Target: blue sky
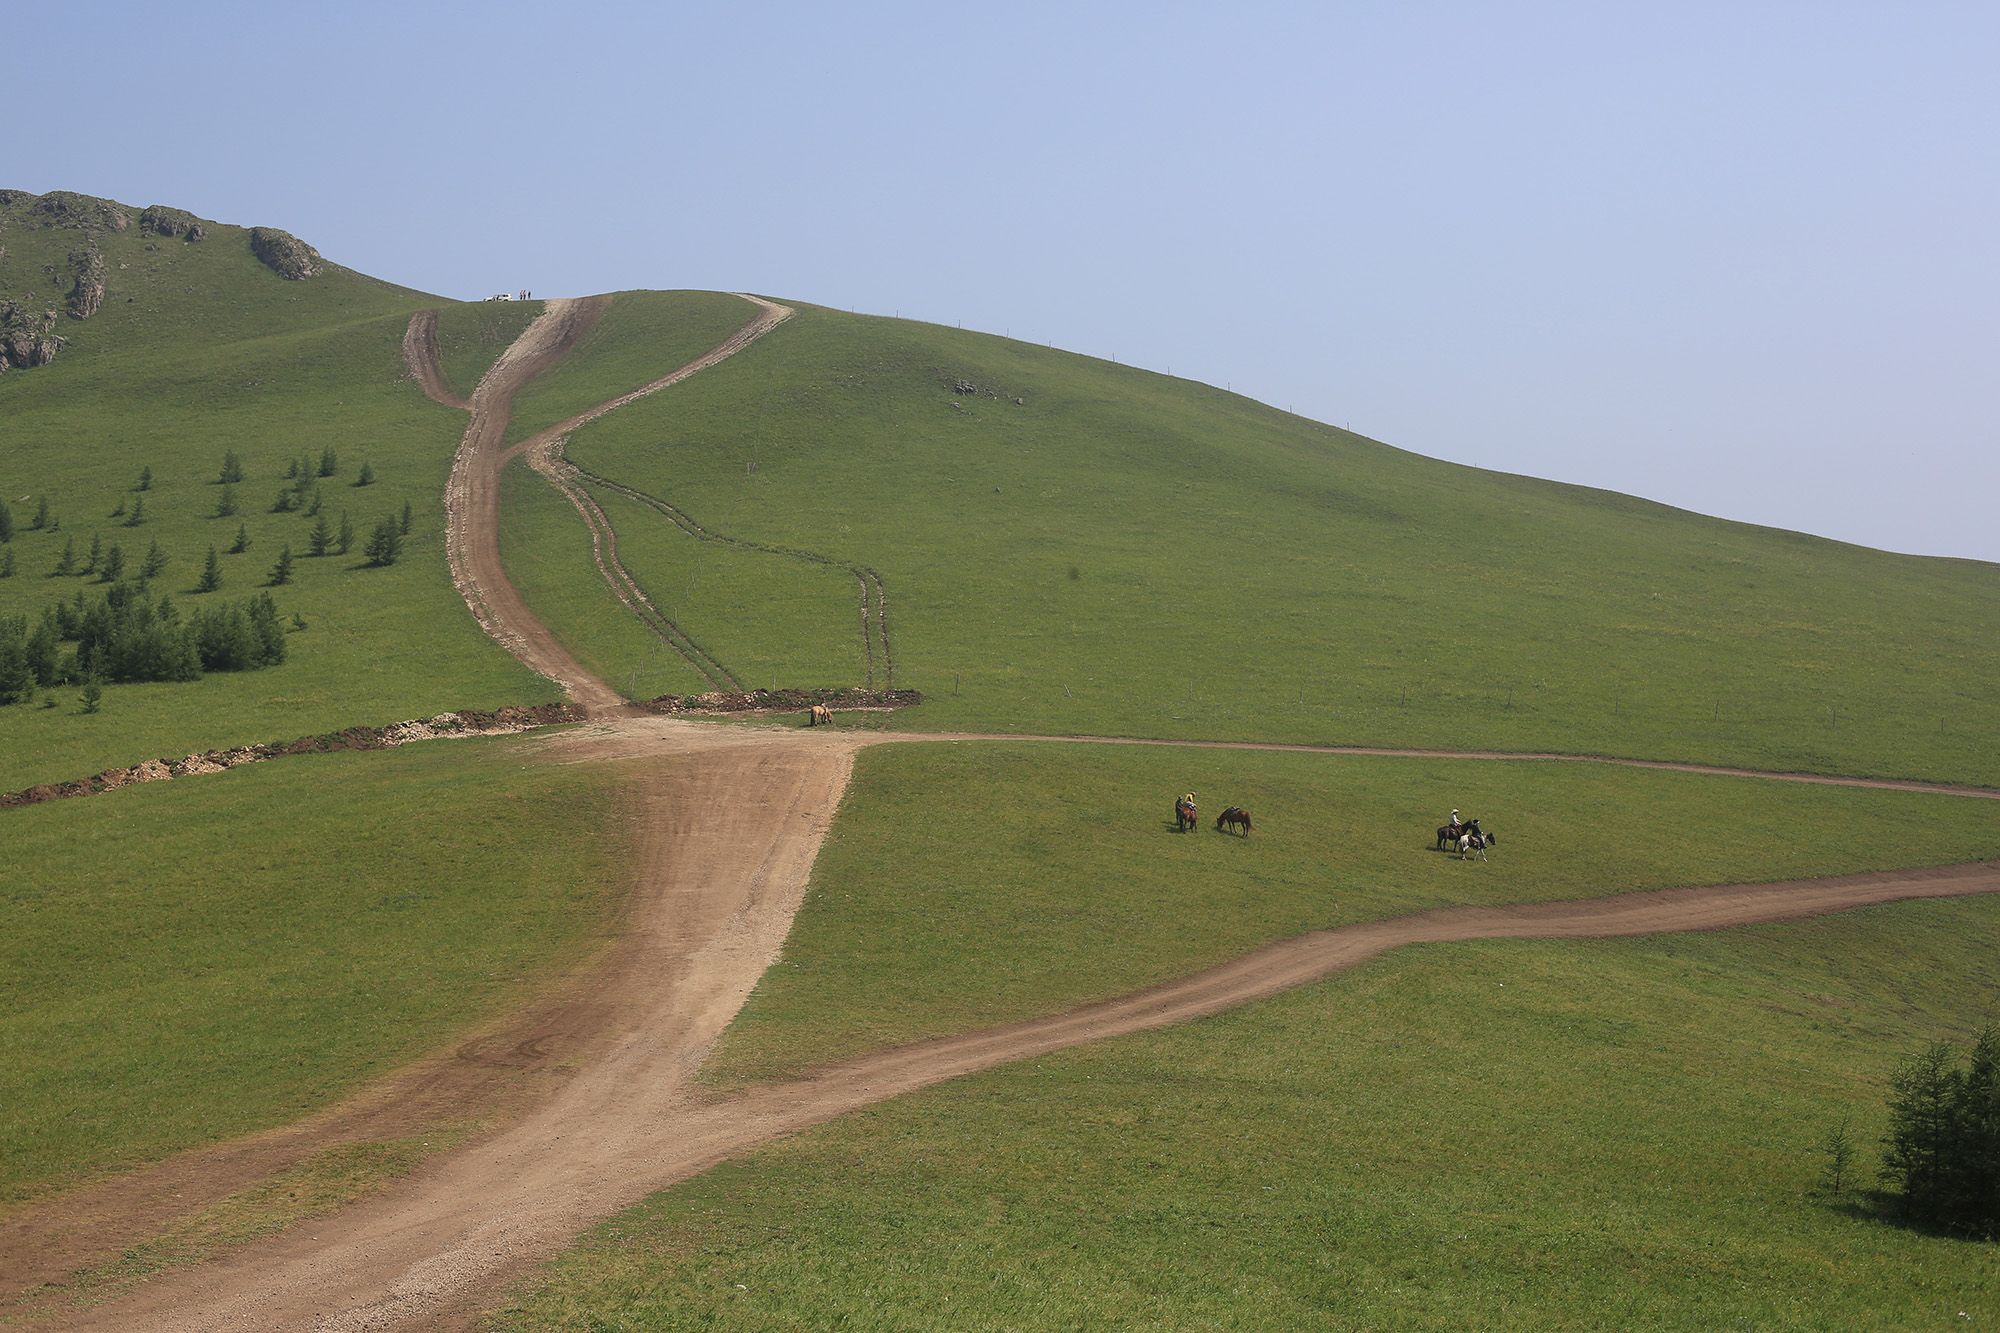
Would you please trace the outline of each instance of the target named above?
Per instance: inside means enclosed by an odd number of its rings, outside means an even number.
[[[526,286],[545,296],[651,286],[743,289],[988,329],[1211,381],[1428,455],[1643,494],[1712,513],[1901,550],[2000,560],[1994,355],[2000,272],[2000,7],[1985,5],[1700,4],[1018,5],[962,14],[938,5],[347,4],[327,7],[77,2],[10,13],[6,27],[14,116],[0,186],[75,189],[299,232],[337,262],[453,297]]]

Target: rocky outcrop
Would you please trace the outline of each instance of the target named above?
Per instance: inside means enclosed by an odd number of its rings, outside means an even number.
[[[192,214],[184,210],[156,204],[142,210],[140,221],[142,232],[168,238],[180,237],[190,242],[198,242],[206,238],[204,224]]]
[[[68,310],[73,319],[86,319],[98,311],[105,300],[107,266],[102,254],[95,245],[70,253],[69,262],[74,281],[67,299]]]
[[[0,300],[0,372],[10,367],[24,369],[45,365],[54,359],[65,343],[64,339],[51,333],[48,319],[38,320],[14,301]]]
[[[314,275],[323,261],[317,251],[290,233],[275,228],[253,227],[250,231],[251,248],[256,257],[282,277],[291,280],[304,280]]]
[[[46,226],[85,229],[101,227],[114,232],[124,232],[130,224],[129,216],[113,201],[66,191],[53,191],[35,198],[28,214]]]

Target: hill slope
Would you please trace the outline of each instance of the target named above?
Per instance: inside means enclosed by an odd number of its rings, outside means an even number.
[[[53,299],[56,332],[69,340],[51,363],[0,374],[0,502],[10,506],[14,539],[1,544],[0,615],[36,621],[53,601],[106,593],[98,572],[82,572],[92,542],[120,547],[129,575],[156,544],[167,563],[152,585],[187,614],[260,591],[284,546],[297,556],[291,583],[269,590],[287,623],[303,618],[283,666],[174,684],[110,684],[100,714],[82,714],[74,687],[39,692],[36,705],[0,708],[0,791],[154,757],[432,714],[445,709],[548,700],[556,693],[481,635],[449,582],[443,551],[441,491],[465,418],[426,400],[404,371],[399,346],[412,311],[447,304],[317,259],[312,277],[288,281],[255,255],[248,230],[202,221],[202,240],[162,235],[140,223],[145,210],[110,204],[74,205],[92,226],[50,225],[40,196],[0,195],[0,295],[34,308],[37,327]],[[67,253],[92,245],[104,259],[107,291],[97,312],[80,321],[65,313],[50,281]],[[362,548],[371,526],[411,506],[411,528],[402,560],[389,568],[363,569]],[[297,458],[318,464],[331,449],[335,471],[299,493],[296,511],[272,512]],[[358,531],[349,551],[316,559],[306,553],[318,516],[336,533],[344,514]],[[454,371],[474,379],[505,342],[472,338],[455,352]],[[234,515],[221,516],[220,467],[231,452],[244,467]],[[193,594],[209,548],[218,549],[224,582],[217,594]],[[33,528],[34,512],[46,499],[55,528]],[[78,572],[52,574],[73,542]],[[110,230],[106,209],[126,217],[124,231]],[[249,549],[227,554],[241,527]],[[448,331],[476,323],[453,314]],[[365,463],[376,480],[357,486]],[[134,489],[150,468],[150,489]]]
[[[930,700],[898,725],[1566,750],[2000,782],[2000,569],[1981,563],[1900,556],[1694,514],[1639,499],[1434,461],[1195,383],[979,334],[801,306],[797,318],[732,360],[578,431],[567,456],[590,474],[669,503],[711,532],[878,569],[888,592],[896,685],[924,689]],[[809,568],[779,555],[699,541],[599,484],[628,564],[700,641],[752,683],[859,684],[867,668],[858,631],[772,653],[834,619],[788,603],[784,587],[807,588]],[[648,660],[604,646],[617,680],[647,678]],[[761,604],[706,591],[762,586]],[[845,679],[824,680],[828,656],[845,656]]]

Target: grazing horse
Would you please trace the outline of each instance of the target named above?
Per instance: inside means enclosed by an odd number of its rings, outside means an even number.
[[[1175,806],[1175,815],[1177,831],[1184,832],[1196,827],[1198,823],[1198,813],[1195,805],[1185,801],[1176,801]]]
[[[810,706],[808,718],[808,726],[827,725],[833,725],[833,714],[827,705],[820,703],[814,703]]]
[[[1482,835],[1477,818],[1455,825],[1450,824],[1438,827],[1436,835],[1436,849],[1442,851],[1456,845],[1465,834]]]
[[[1240,807],[1230,806],[1218,816],[1215,827],[1217,831],[1224,831],[1240,826],[1243,836],[1248,837],[1252,829],[1251,817],[1248,811]]]

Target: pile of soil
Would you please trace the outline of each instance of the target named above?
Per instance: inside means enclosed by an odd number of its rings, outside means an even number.
[[[877,711],[913,706],[923,702],[920,690],[869,690],[858,687],[843,688],[760,690],[744,692],[713,692],[695,695],[663,695],[641,705],[652,712],[663,714],[709,713],[718,714],[804,710],[818,703],[836,711],[862,709]]]
[[[37,804],[52,800],[112,791],[142,782],[218,772],[243,764],[294,755],[381,749],[413,741],[446,736],[512,733],[547,725],[585,720],[585,710],[571,703],[554,703],[531,707],[508,707],[493,711],[467,710],[381,727],[352,727],[341,731],[286,741],[204,752],[176,760],[149,760],[133,766],[108,770],[86,779],[42,785],[0,794],[0,808]]]

